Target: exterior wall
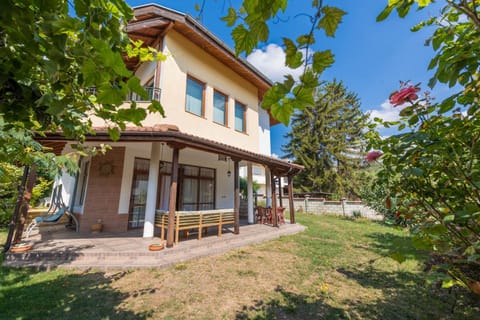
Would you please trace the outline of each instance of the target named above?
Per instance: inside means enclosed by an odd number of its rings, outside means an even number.
[[[166,117],[160,122],[176,124],[182,132],[187,132],[202,137],[222,142],[255,152],[259,152],[258,137],[258,93],[256,87],[235,73],[223,64],[175,31],[171,31],[167,35],[164,42],[164,53],[169,57],[162,64],[161,74],[162,92],[161,102],[165,109]],[[206,84],[205,107],[205,119],[185,111],[185,104],[187,75],[191,75]],[[213,123],[213,89],[217,89],[228,96],[228,127]],[[247,134],[236,132],[234,128],[234,103],[235,99],[247,106]]]
[[[80,219],[80,232],[90,232],[90,226],[99,219],[102,220],[104,232],[123,232],[127,231],[127,225],[128,215],[118,215],[118,208],[122,178],[122,174],[124,163],[125,147],[114,147],[104,155],[99,155],[92,157],[89,174],[89,178],[87,186],[84,210],[84,214],[76,216]],[[106,162],[113,164],[113,173],[108,175],[102,175],[100,172],[100,165]]]
[[[359,201],[345,201],[342,207],[342,201],[325,201],[322,199],[306,199],[294,198],[294,207],[296,211],[300,211],[308,213],[317,214],[327,214],[344,215],[352,218],[354,211],[359,211],[362,217],[375,220],[382,220],[383,216],[379,214]],[[283,198],[284,207],[288,205],[288,198]]]
[[[270,154],[270,144],[268,114],[263,110],[262,123],[259,123],[258,91],[256,87],[200,48],[175,31],[170,31],[164,39],[164,52],[168,58],[159,64],[161,69],[160,83],[161,89],[161,103],[164,108],[166,117],[162,117],[158,114],[149,114],[143,122],[143,126],[153,126],[159,124],[173,124],[178,126],[180,131],[231,145],[257,153]],[[185,111],[185,104],[187,75],[191,75],[206,84],[205,101],[205,116],[201,117]],[[227,127],[213,122],[213,94],[214,88],[228,96],[228,118]],[[247,128],[246,133],[238,132],[234,129],[234,106],[236,100],[246,106],[246,120]],[[137,72],[143,83],[153,75],[155,64],[149,63],[141,66]],[[92,117],[94,126],[105,126],[104,122],[100,119]],[[138,102],[137,107],[147,107],[148,103]]]
[[[267,111],[261,108],[260,107],[258,112],[259,118],[259,152],[265,155],[271,156],[271,147],[270,124],[270,117]]]
[[[228,162],[223,161],[219,161],[217,155],[186,148],[179,151],[179,163],[203,167],[212,168],[216,170],[216,192],[215,197],[216,201],[215,205],[217,209],[233,208],[233,175],[227,178]],[[113,145],[121,145],[125,147],[125,156],[123,174],[124,178],[121,183],[121,195],[119,201],[119,206],[118,213],[128,215],[130,196],[133,174],[133,168],[135,157],[150,159],[151,143],[119,143]],[[164,145],[160,155],[161,161],[172,162],[172,150],[166,145]],[[231,160],[230,165],[230,170],[233,171],[233,163]]]

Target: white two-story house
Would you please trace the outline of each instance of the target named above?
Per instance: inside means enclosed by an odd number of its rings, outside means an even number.
[[[165,118],[158,114],[149,115],[141,127],[129,126],[116,143],[110,141],[103,122],[98,119],[92,119],[96,129],[96,135],[89,137],[86,143],[92,146],[107,142],[112,148],[105,155],[83,158],[80,164],[80,172],[75,176],[64,174],[61,180],[63,187],[63,199],[70,207],[80,223],[80,232],[89,232],[90,225],[101,219],[106,232],[123,232],[133,228],[143,228],[143,237],[153,237],[155,210],[175,211],[206,210],[234,208],[236,215],[235,229],[238,233],[238,179],[240,166],[246,168],[251,186],[253,165],[265,168],[271,181],[276,177],[291,177],[301,170],[300,166],[270,156],[270,126],[276,123],[260,105],[264,94],[271,86],[269,79],[244,60],[239,57],[221,41],[190,16],[158,5],[151,4],[134,8],[135,18],[127,28],[130,37],[156,48],[167,56],[166,60],[139,64],[134,61],[126,61],[128,67],[134,71],[154,99],[159,99],[165,111]],[[61,153],[71,152],[71,143],[59,135],[52,134],[40,141],[45,144],[61,146]],[[249,222],[254,223],[252,195],[249,191]],[[150,103],[139,101],[139,97],[128,97],[136,100],[139,107],[145,107]],[[269,192],[274,193],[274,184]],[[293,203],[291,213],[293,218]]]

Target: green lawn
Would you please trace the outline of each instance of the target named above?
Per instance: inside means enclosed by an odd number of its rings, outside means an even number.
[[[86,272],[61,270],[42,272],[32,270],[0,268],[0,319],[263,319],[478,319],[480,301],[463,290],[446,290],[426,285],[421,274],[421,254],[413,255],[402,265],[387,257],[388,250],[394,246],[408,246],[408,233],[361,219],[354,221],[328,216],[298,215],[298,222],[308,226],[306,232],[234,251],[221,255],[178,264],[169,268],[112,272],[93,270]]]

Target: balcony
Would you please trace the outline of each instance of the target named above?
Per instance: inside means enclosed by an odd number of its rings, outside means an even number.
[[[149,86],[150,87],[144,87],[144,89],[147,93],[147,97],[145,98],[142,97],[136,93],[130,92],[127,96],[125,100],[127,101],[144,102],[148,102],[152,100],[155,100],[160,101],[161,93],[161,89],[157,87],[153,87]]]
[[[147,96],[145,98],[136,93],[132,92],[128,93],[125,99],[125,101],[146,102],[150,102],[148,101],[155,100],[160,101],[161,93],[161,89],[157,87],[148,86],[142,88],[147,92]],[[85,93],[86,92],[92,95],[97,95],[97,91],[96,87],[90,87],[85,89]]]

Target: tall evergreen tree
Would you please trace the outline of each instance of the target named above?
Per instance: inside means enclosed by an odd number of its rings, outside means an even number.
[[[363,156],[365,149],[365,134],[368,123],[368,116],[360,110],[360,103],[356,94],[348,91],[342,82],[333,81],[324,83],[317,88],[315,103],[295,113],[292,118],[291,131],[285,136],[289,142],[282,146],[285,156],[304,166],[305,170],[294,178],[295,184],[301,192],[321,192],[330,193],[340,196],[354,197],[358,196],[360,187],[364,176],[362,172]]]

